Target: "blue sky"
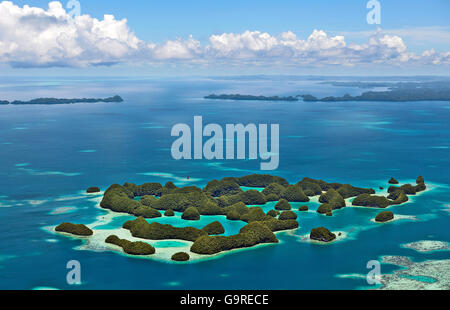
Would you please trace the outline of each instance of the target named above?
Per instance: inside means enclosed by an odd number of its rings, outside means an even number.
[[[384,51],[374,53],[375,45],[364,60],[331,60],[326,64],[339,72],[335,65],[345,64],[346,72],[363,72],[370,69],[370,57],[374,58],[372,67],[381,71],[392,66],[391,59],[403,57],[401,73],[405,71],[404,64],[413,63],[406,69],[419,73],[437,73],[442,72],[428,63],[437,62],[437,53],[432,59],[420,61],[403,60],[408,57],[399,45],[394,46],[392,42],[398,42],[393,36],[400,37],[408,52],[420,55],[429,49],[441,54],[439,60],[448,67],[447,61],[450,57],[444,53],[450,52],[450,1],[440,0],[421,1],[417,0],[381,0],[381,25],[370,25],[365,21],[368,11],[365,0],[348,0],[344,1],[326,0],[307,1],[297,0],[254,0],[238,1],[234,0],[220,1],[191,0],[187,1],[153,1],[79,0],[81,7],[81,13],[103,21],[104,14],[113,14],[116,20],[127,19],[127,28],[140,40],[146,43],[164,45],[167,41],[188,40],[190,35],[205,49],[211,44],[211,36],[229,33],[237,36],[228,39],[234,44],[237,40],[245,41],[250,36],[251,41],[255,34],[244,37],[237,37],[247,31],[265,33],[279,40],[282,33],[291,32],[295,34],[298,40],[307,40],[314,30],[324,31],[328,37],[345,36],[345,47],[351,44],[363,45],[368,43],[372,34],[379,28],[393,39],[388,42],[379,35],[380,40],[377,44],[394,48],[403,55],[388,54]],[[308,51],[301,60],[285,61],[293,52],[280,52],[278,48],[264,47],[264,51],[245,46],[230,52],[228,48],[226,57],[221,49],[220,66],[202,64],[201,71],[220,74],[228,61],[233,64],[260,73],[261,69],[255,63],[270,56],[270,66],[261,65],[271,69],[266,71],[277,73],[277,63],[282,62],[292,71],[293,66],[305,73],[323,70],[323,55],[335,55],[340,53],[324,43],[328,52]],[[121,69],[107,68],[96,65],[92,67],[92,58],[87,61],[77,59],[67,65],[75,71],[103,72],[129,68],[131,72],[152,73],[178,70],[185,71],[208,58],[208,63],[215,63],[217,58],[211,61],[212,56],[204,51],[199,52],[190,45],[190,54],[170,58],[156,56],[158,64],[154,63],[155,56],[141,61],[137,69],[122,57],[105,57],[104,64],[117,63],[116,67]],[[46,63],[32,60],[30,67],[41,67],[42,71],[65,71],[51,68],[63,62],[62,58]],[[26,5],[48,9],[48,1],[35,0],[18,0],[12,2],[21,7]],[[27,71],[28,64],[22,65],[32,57],[25,57],[16,61],[9,54],[8,65],[19,63],[19,71],[23,72]],[[312,55],[321,59],[321,65],[305,63],[304,59]],[[273,50],[282,55],[274,62]],[[247,57],[244,64],[235,62],[243,56]],[[360,47],[351,51],[359,53]],[[68,1],[61,1],[64,8]],[[384,60],[379,62],[380,52]],[[93,47],[81,46],[86,50]],[[296,55],[303,47],[295,50]],[[187,58],[191,59],[186,68]],[[97,56],[94,61],[101,62]],[[178,60],[184,58],[183,64]],[[249,56],[249,48],[253,54]]]

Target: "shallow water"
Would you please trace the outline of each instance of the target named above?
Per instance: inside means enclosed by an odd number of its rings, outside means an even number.
[[[448,103],[434,102],[379,103],[299,103],[211,101],[200,98],[211,93],[241,93],[286,96],[309,93],[317,96],[355,94],[358,90],[305,81],[262,80],[258,81],[195,79],[188,80],[64,79],[53,80],[12,78],[2,81],[2,99],[30,99],[36,97],[104,97],[119,94],[126,100],[122,103],[103,103],[54,106],[0,106],[0,289],[29,289],[43,287],[66,289],[355,289],[367,286],[365,279],[336,277],[340,274],[365,274],[367,262],[388,255],[410,256],[414,261],[449,258],[449,252],[419,253],[400,245],[420,240],[450,241],[448,205],[450,201],[449,158],[450,136]],[[179,186],[192,185],[204,186],[211,179],[259,172],[260,160],[222,161],[174,161],[170,154],[172,126],[178,123],[192,124],[194,115],[201,115],[205,124],[266,123],[280,123],[280,168],[272,173],[284,177],[294,184],[305,176],[367,187],[388,187],[387,181],[392,175],[403,182],[411,182],[420,174],[431,184],[430,190],[412,198],[410,203],[390,208],[396,214],[416,216],[417,220],[404,219],[381,225],[371,221],[380,210],[349,207],[335,212],[333,217],[320,216],[313,212],[298,212],[300,228],[294,232],[279,233],[280,244],[239,251],[194,264],[173,264],[129,257],[113,252],[97,252],[77,250],[82,241],[52,234],[42,228],[66,221],[90,224],[107,212],[97,208],[99,195],[88,195],[83,193],[89,186],[98,186],[103,190],[113,183],[173,182]],[[237,233],[244,223],[227,221],[221,216],[203,217],[197,222],[182,221],[177,213],[175,217],[150,220],[182,226],[202,227],[216,220],[224,224],[227,235]],[[346,239],[325,246],[302,241],[301,237],[317,226],[325,226],[334,231],[345,231]],[[82,267],[82,285],[73,287],[66,283],[66,263],[73,259],[79,260]],[[100,228],[105,229],[119,227],[132,216],[125,215]],[[301,205],[308,205],[314,212],[319,204],[315,202],[292,204],[295,211]],[[389,273],[399,267],[382,264],[382,273]],[[157,249],[178,244],[153,242]],[[70,212],[50,213],[70,207],[77,207]],[[275,203],[269,203],[262,208],[267,212]]]

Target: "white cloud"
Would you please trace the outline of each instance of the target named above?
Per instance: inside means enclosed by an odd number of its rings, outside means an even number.
[[[74,18],[68,15],[60,2],[50,2],[48,10],[26,6],[21,8],[8,1],[0,2],[0,61],[9,63],[16,66],[82,66],[90,64],[94,65],[120,62],[139,51],[145,44],[141,41],[128,29],[127,20],[117,20],[111,15],[105,15],[103,20],[99,20],[86,15],[78,16]]]
[[[421,45],[424,44],[435,44],[450,43],[450,27],[436,26],[420,26],[415,27],[402,28],[388,29],[383,29],[383,33],[391,35],[395,35],[400,36],[404,39],[412,43]],[[363,39],[368,37],[372,35],[374,31],[339,31],[339,34],[343,35],[357,39]]]
[[[0,5],[0,63],[6,63],[18,67],[36,67],[69,66],[78,67],[104,65],[120,63],[164,63],[168,62],[195,63],[241,65],[268,65],[311,66],[336,65],[353,66],[363,64],[386,64],[390,65],[423,64],[437,65],[450,64],[450,52],[438,53],[432,48],[419,55],[409,52],[404,41],[399,35],[379,30],[367,37],[367,44],[347,43],[343,35],[330,36],[322,30],[316,30],[306,39],[298,38],[296,34],[289,31],[276,35],[258,31],[246,31],[242,33],[227,33],[211,35],[208,42],[203,45],[191,36],[186,39],[180,38],[162,43],[143,42],[129,29],[126,19],[117,20],[111,15],[105,15],[101,21],[88,15],[77,16],[73,18],[67,13],[60,2],[50,2],[48,9],[26,6],[20,7],[8,1],[2,1]]]
[[[193,59],[196,57],[201,55],[201,46],[200,41],[195,40],[191,35],[188,40],[178,39],[174,41],[168,41],[164,44],[160,45],[150,44],[148,49],[152,50],[153,57],[160,60],[175,59]]]
[[[239,53],[247,51],[251,52],[268,51],[272,49],[278,45],[278,40],[267,33],[262,33],[258,31],[246,31],[242,34],[226,33],[219,35],[212,35],[209,40],[211,45],[212,50],[217,52],[224,56],[231,55],[236,52]]]

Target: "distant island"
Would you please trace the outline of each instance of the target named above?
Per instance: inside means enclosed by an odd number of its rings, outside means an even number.
[[[399,82],[395,83],[387,82],[335,82],[327,81],[320,84],[330,84],[337,87],[349,87],[368,88],[383,87],[388,90],[372,91],[368,91],[364,92],[360,95],[353,96],[349,94],[341,96],[331,96],[320,98],[310,94],[306,94],[295,96],[282,97],[278,96],[261,96],[234,94],[210,95],[203,98],[208,99],[239,100],[274,101],[299,101],[299,98],[303,98],[303,102],[323,102],[368,101],[398,102],[431,101],[450,101],[450,81],[444,81],[408,82]]]
[[[206,99],[212,99],[233,100],[246,100],[267,101],[298,101],[297,97],[290,96],[286,97],[272,96],[255,96],[251,95],[231,94],[226,94],[218,95],[212,94],[208,96],[203,97]]]
[[[346,94],[340,97],[336,97],[332,96],[328,97],[320,98],[310,95],[301,95],[304,102],[331,102],[354,101],[385,101],[396,102],[419,101],[450,101],[450,90],[421,89],[417,89],[413,90],[409,89],[410,90],[396,90],[377,92],[371,91],[365,92],[358,96],[353,96]]]
[[[14,105],[37,104],[42,105],[63,104],[86,103],[92,103],[103,102],[107,103],[116,102],[123,102],[123,99],[117,95],[115,96],[102,99],[94,98],[77,98],[69,99],[47,98],[40,98],[34,99],[27,101],[8,101],[0,100],[0,105],[6,105],[10,104]]]
[[[380,87],[386,87],[389,89],[385,91],[367,91],[358,96],[353,96],[346,94],[343,96],[331,96],[322,98],[318,98],[310,94],[301,96],[304,102],[326,102],[349,101],[390,101],[395,102],[418,101],[450,101],[450,83],[447,81],[434,81],[432,82],[402,82],[396,83],[352,82],[325,82],[334,86],[337,86],[367,88]]]

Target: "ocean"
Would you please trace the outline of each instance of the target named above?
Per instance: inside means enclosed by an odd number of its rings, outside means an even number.
[[[450,259],[450,251],[419,252],[401,245],[422,240],[450,241],[450,102],[341,102],[319,103],[207,100],[202,98],[212,93],[293,96],[308,93],[319,97],[348,94],[355,95],[367,90],[320,83],[323,79],[287,77],[255,77],[242,78],[145,78],[63,77],[59,78],[11,77],[0,79],[0,100],[27,100],[39,97],[69,98],[123,96],[124,103],[84,103],[64,105],[0,105],[0,289],[205,289],[367,289],[378,288],[366,282],[367,263],[387,255],[407,256],[414,262]],[[180,264],[157,260],[136,258],[112,251],[83,249],[83,241],[52,233],[48,228],[64,222],[92,224],[108,213],[97,206],[101,195],[87,195],[84,190],[95,185],[105,190],[113,183],[173,182],[178,186],[194,185],[203,187],[210,180],[253,173],[269,173],[283,177],[293,184],[306,177],[373,188],[388,187],[387,181],[393,176],[403,183],[414,182],[417,176],[423,175],[428,186],[427,192],[411,197],[409,203],[388,208],[401,218],[391,223],[379,225],[371,221],[380,210],[349,207],[336,211],[333,217],[319,216],[315,211],[320,204],[316,202],[293,204],[295,210],[301,205],[309,205],[311,212],[297,212],[300,229],[276,234],[281,243],[235,251],[209,259]],[[171,128],[178,123],[193,124],[194,116],[203,116],[203,123],[232,124],[280,124],[279,170],[260,172],[260,160],[174,160],[171,155]],[[345,238],[332,244],[322,245],[304,241],[311,229],[320,226],[345,233]],[[223,222],[228,235],[237,233],[244,223],[230,223],[223,217],[203,217],[199,223],[185,223],[178,214],[169,223],[201,227],[216,220]],[[81,265],[81,285],[68,285],[66,263],[77,259]],[[123,215],[101,228],[119,228],[130,216]],[[381,263],[381,274],[390,274],[403,267]],[[178,245],[176,240],[169,244],[153,242],[155,249]],[[263,207],[268,211],[273,204]]]

